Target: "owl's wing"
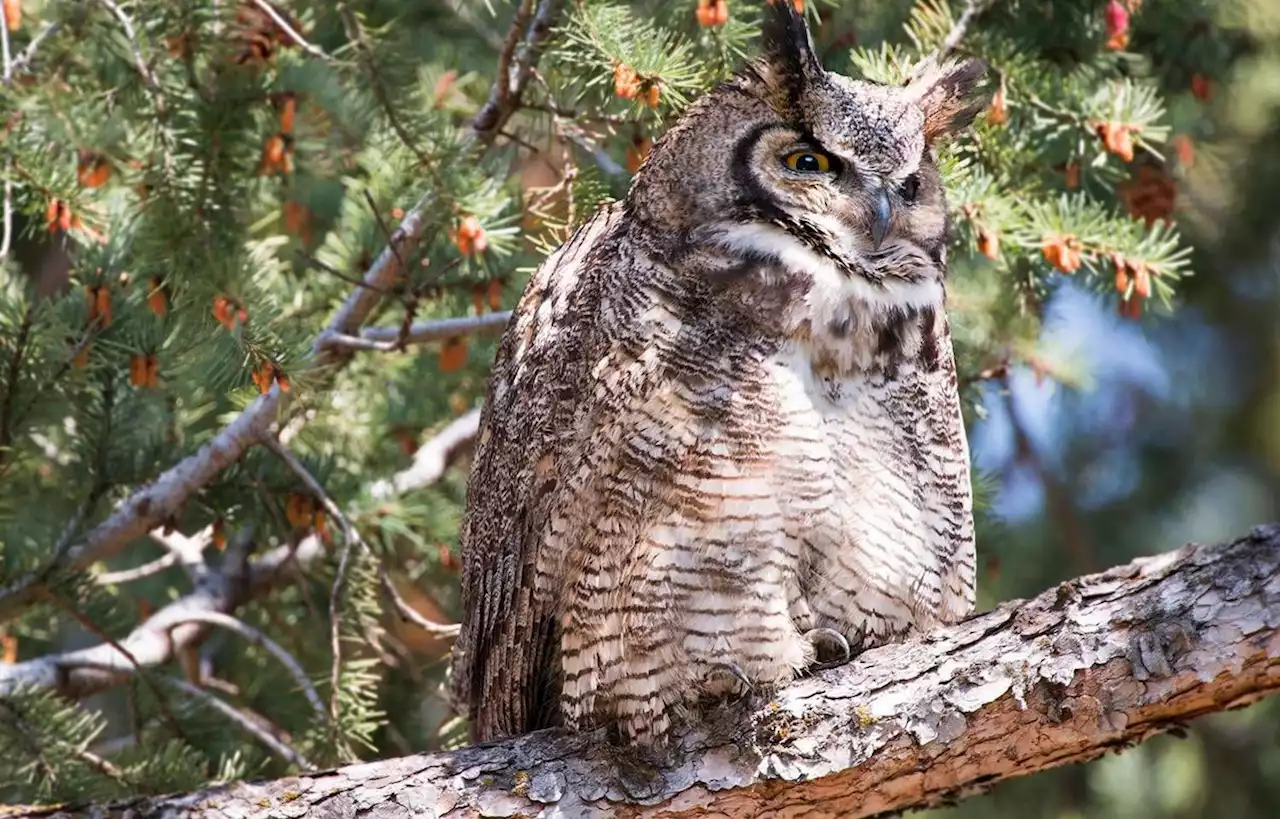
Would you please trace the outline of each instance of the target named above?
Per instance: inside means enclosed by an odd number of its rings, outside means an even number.
[[[468,712],[474,742],[555,725],[560,686],[559,633],[555,600],[563,595],[564,561],[548,560],[548,519],[569,491],[562,471],[575,460],[582,436],[572,434],[575,419],[594,398],[588,385],[592,367],[606,343],[595,307],[599,302],[600,271],[616,245],[621,209],[617,205],[599,212],[541,264],[529,282],[500,343],[486,395],[461,529],[463,623],[453,656],[453,697]]]
[[[922,437],[928,449],[927,460],[929,467],[922,476],[928,501],[929,531],[934,540],[932,546],[941,568],[940,589],[941,597],[937,615],[941,623],[955,623],[971,614],[976,600],[976,565],[970,456],[956,376],[956,370],[948,318],[940,314],[939,367],[929,376],[933,382],[927,391],[932,405],[924,415],[928,428]]]

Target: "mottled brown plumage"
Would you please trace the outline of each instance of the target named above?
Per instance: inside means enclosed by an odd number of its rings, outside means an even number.
[[[946,209],[931,144],[968,124],[983,102],[973,91],[985,69],[974,61],[930,66],[902,88],[858,82],[824,71],[813,54],[806,26],[788,2],[768,10],[762,58],[693,105],[654,148],[625,199],[597,214],[533,274],[504,336],[493,367],[462,527],[464,622],[454,661],[455,696],[469,714],[473,739],[482,740],[559,724],[573,729],[613,724],[627,743],[658,744],[701,697],[726,693],[741,684],[778,686],[815,664],[817,648],[834,649],[835,657],[969,614],[975,598],[969,461],[944,302]]]

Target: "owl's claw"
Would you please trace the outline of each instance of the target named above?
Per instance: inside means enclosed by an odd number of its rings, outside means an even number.
[[[735,663],[718,663],[710,667],[704,678],[707,683],[706,687],[712,691],[733,701],[739,701],[754,691],[754,686],[740,666]]]
[[[815,647],[815,662],[807,669],[811,672],[839,666],[849,661],[851,657],[851,649],[848,641],[841,633],[829,628],[814,628],[805,633],[805,638]]]

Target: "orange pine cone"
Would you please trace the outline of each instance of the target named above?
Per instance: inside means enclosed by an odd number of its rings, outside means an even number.
[[[1130,278],[1127,263],[1123,256],[1114,252],[1111,256],[1112,262],[1115,269],[1115,288],[1120,294],[1124,295],[1128,289]]]
[[[1131,126],[1116,122],[1097,123],[1094,128],[1108,151],[1118,156],[1125,162],[1131,162],[1134,157],[1134,145]]]
[[[228,297],[220,295],[213,299],[213,315],[225,329],[232,330],[237,320],[243,325],[247,322],[247,311]]]
[[[491,311],[497,311],[501,308],[502,282],[497,279],[489,281],[488,292],[488,306]]]
[[[286,518],[290,525],[299,528],[309,527],[312,522],[314,512],[313,499],[310,495],[299,492],[290,492],[286,504]]]
[[[1203,102],[1207,102],[1212,98],[1214,89],[1214,83],[1211,78],[1197,72],[1192,75],[1190,83],[1190,87],[1193,94],[1197,99]]]
[[[464,255],[471,255],[483,252],[487,249],[487,235],[476,216],[466,216],[454,233],[455,244]]]
[[[21,4],[21,0],[3,0],[3,12],[7,28],[11,32],[18,31],[21,27],[22,13]]]
[[[92,189],[101,187],[106,184],[111,175],[111,168],[106,158],[99,154],[86,150],[78,151],[77,173],[77,179],[84,187]]]
[[[160,277],[154,276],[149,279],[149,287],[147,299],[147,303],[150,310],[158,316],[164,316],[167,311],[167,296],[163,287],[163,283]]]
[[[1078,188],[1080,184],[1081,168],[1078,162],[1073,161],[1066,164],[1064,171],[1066,179],[1065,179],[1068,190],[1074,190]]]
[[[467,358],[467,341],[465,336],[457,336],[446,340],[441,347],[439,355],[439,367],[442,372],[454,372],[460,370],[465,365]]]
[[[705,27],[713,27],[723,25],[728,21],[728,3],[724,0],[698,0],[695,16],[700,26]]]
[[[1190,137],[1184,134],[1178,134],[1171,139],[1179,165],[1185,168],[1189,168],[1193,166],[1195,161],[1195,151],[1194,146]]]
[[[620,63],[615,66],[614,72],[615,94],[619,97],[626,99],[633,99],[639,94],[639,82],[638,77],[634,69],[624,63]]]
[[[1075,272],[1079,267],[1082,261],[1082,249],[1078,239],[1073,236],[1054,234],[1045,238],[1042,247],[1042,252],[1046,260],[1057,269],[1068,274]]]
[[[103,329],[110,326],[112,319],[112,310],[110,292],[108,286],[104,284],[86,286],[86,298],[89,308],[88,322],[92,324],[95,320],[100,320]]]
[[[998,230],[994,228],[983,227],[979,229],[978,238],[978,248],[980,253],[992,260],[998,260],[1000,253],[1000,235]]]
[[[130,382],[133,386],[143,388],[155,388],[158,384],[158,357],[153,354],[133,354],[130,358]]]
[[[993,125],[1000,125],[1007,122],[1007,106],[1004,87],[1002,83],[993,96],[987,111],[986,120]]]

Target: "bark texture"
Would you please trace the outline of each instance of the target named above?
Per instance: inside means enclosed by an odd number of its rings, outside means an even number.
[[[1001,780],[1088,760],[1213,712],[1245,705],[1280,690],[1280,525],[1270,525],[1228,544],[1195,545],[1064,583],[1030,600],[1009,602],[949,629],[865,653],[849,664],[797,682],[769,698],[711,711],[703,728],[684,737],[676,757],[661,768],[607,749],[599,735],[568,736],[549,731],[452,752],[398,758],[269,782],[237,784],[190,794],[105,805],[52,807],[26,814],[71,817],[499,817],[865,817],[948,802],[985,790]]]

